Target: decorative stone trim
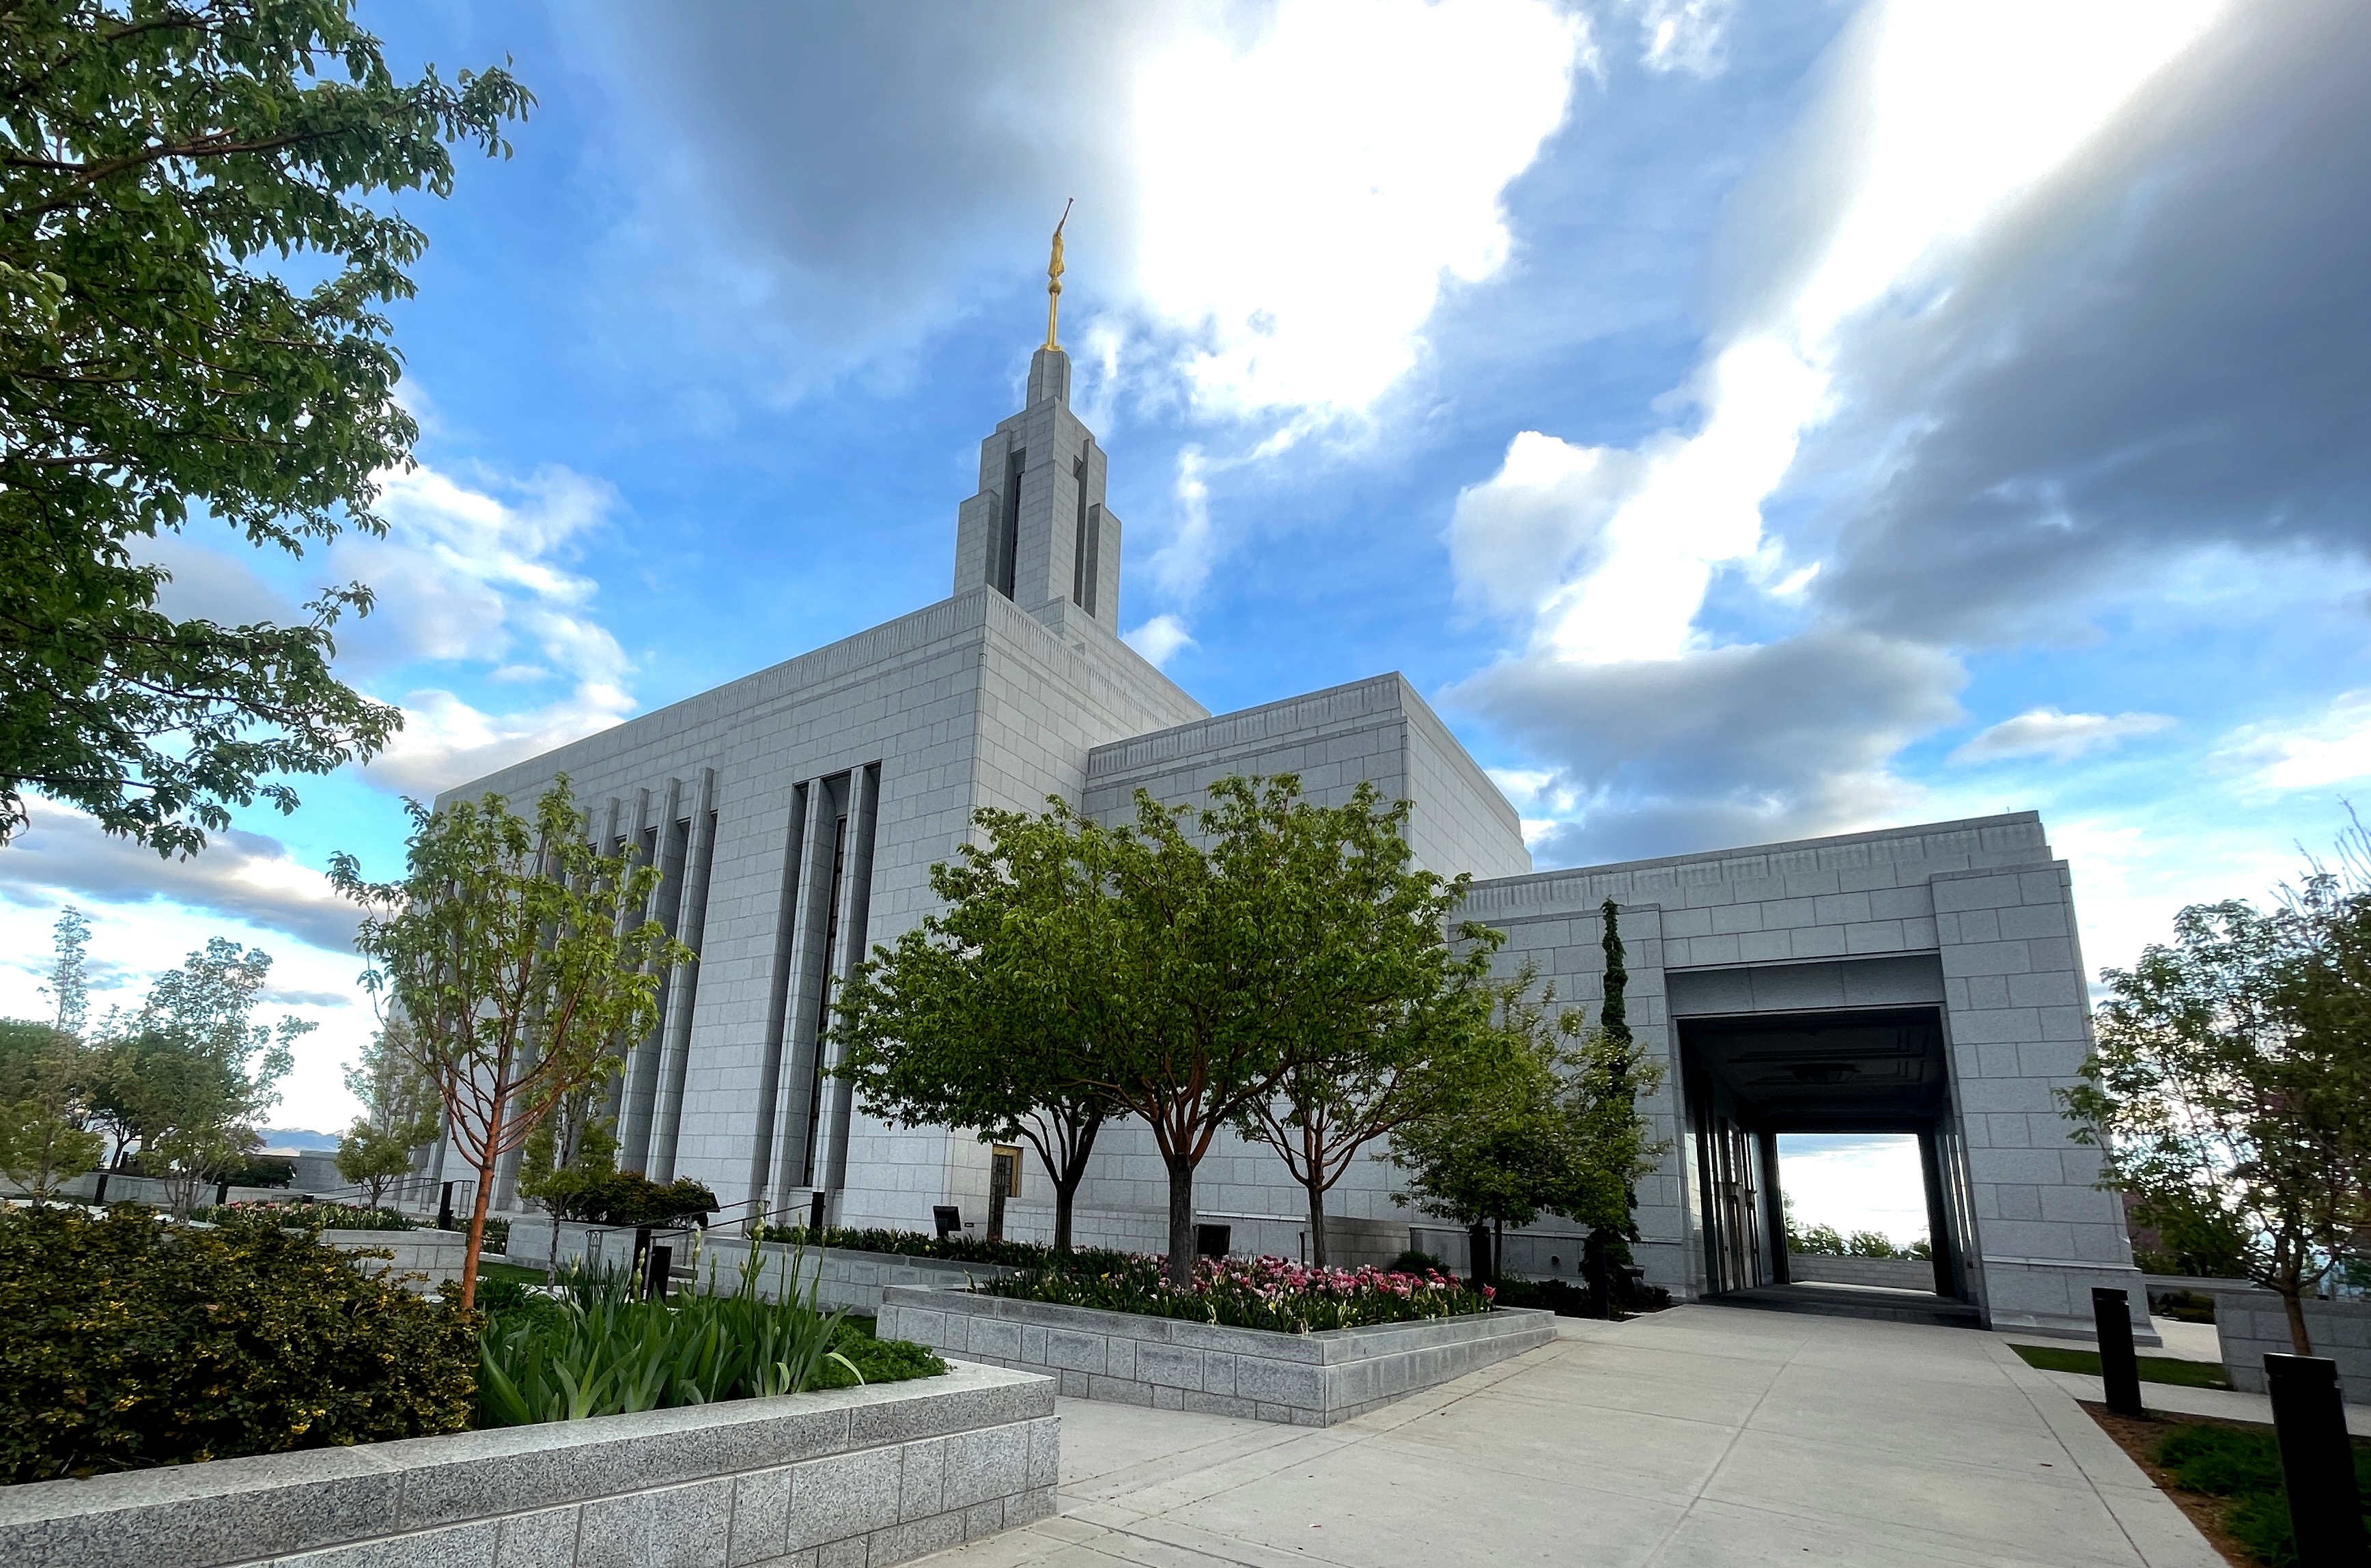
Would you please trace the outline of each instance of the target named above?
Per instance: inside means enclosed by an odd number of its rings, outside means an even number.
[[[178,1568],[604,1568],[689,1563],[723,1568],[883,1568],[1050,1514],[1058,1469],[1058,1424],[1049,1379],[961,1364],[946,1376],[912,1382],[194,1464],[0,1488],[0,1560],[16,1568],[118,1568],[125,1562],[172,1563]]]
[[[1556,1332],[1553,1313],[1502,1307],[1489,1313],[1297,1335],[956,1292],[928,1292],[892,1286],[884,1290],[877,1332],[931,1346],[947,1354],[1058,1376],[1063,1395],[1164,1409],[1197,1411],[1301,1425],[1330,1426],[1417,1391],[1552,1342]]]

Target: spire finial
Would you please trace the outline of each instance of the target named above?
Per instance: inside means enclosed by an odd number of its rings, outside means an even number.
[[[1061,292],[1060,277],[1065,270],[1063,257],[1063,229],[1074,198],[1066,200],[1065,209],[1052,235],[1051,252],[1047,272],[1048,283],[1048,321],[1045,348],[1049,351],[1060,352],[1057,331],[1059,296]]]

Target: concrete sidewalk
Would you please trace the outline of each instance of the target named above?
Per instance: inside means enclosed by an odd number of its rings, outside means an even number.
[[[1565,1320],[1557,1343],[1325,1431],[1063,1400],[1063,1472],[1058,1516],[929,1561],[968,1568],[1325,1564],[1347,1568],[1510,1562],[1717,1567],[1757,1563],[2145,1565],[2148,1568],[2221,1568],[2221,1558],[2058,1386],[1989,1335],[1967,1330],[1725,1308],[1686,1307],[1614,1326]]]

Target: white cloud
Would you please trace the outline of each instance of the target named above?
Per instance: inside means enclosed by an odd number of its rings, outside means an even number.
[[[1835,88],[1811,118],[1805,140],[1771,177],[1777,190],[1743,207],[1787,216],[1748,221],[1746,280],[1731,286],[1730,319],[1688,389],[1702,419],[1691,435],[1668,429],[1626,453],[1566,446],[1564,470],[1614,477],[1621,489],[1582,484],[1558,507],[1525,479],[1548,465],[1538,432],[1518,436],[1498,475],[1466,494],[1460,509],[1460,587],[1480,602],[1503,601],[1509,579],[1495,566],[1517,547],[1493,536],[1516,535],[1566,569],[1532,591],[1537,644],[1587,661],[1674,656],[1685,646],[1714,568],[1762,548],[1760,506],[1791,466],[1802,431],[1825,415],[1840,333],[1857,314],[1904,288],[1938,285],[1940,255],[2064,163],[2145,80],[2201,32],[2215,13],[2210,0],[2067,7],[2024,0],[1978,8],[1891,4],[1871,7],[1841,46]]]
[[[1164,668],[1176,653],[1186,647],[1197,646],[1184,622],[1174,614],[1162,614],[1124,633],[1123,640],[1156,667]]]
[[[341,544],[340,563],[378,588],[381,607],[354,636],[365,657],[380,663],[434,662],[485,665],[487,681],[525,689],[561,680],[566,692],[492,713],[477,707],[440,682],[404,695],[405,728],[364,771],[372,781],[426,796],[619,722],[638,705],[628,686],[630,664],[615,637],[594,617],[596,584],[569,566],[587,533],[603,524],[618,502],[608,484],[561,468],[545,468],[522,483],[485,480],[477,489],[423,465],[385,479],[389,538]]]
[[[2234,734],[2223,754],[2251,771],[2256,785],[2273,792],[2307,789],[2371,778],[2371,690],[2356,690],[2337,696],[2320,719],[2287,730],[2268,725],[2249,726]]]
[[[2113,715],[2062,713],[2051,707],[2038,707],[1985,728],[1951,752],[1948,761],[1956,763],[1981,762],[2042,755],[2065,762],[2085,752],[2129,737],[2159,732],[2176,722],[2168,715],[2134,712]]]
[[[299,863],[277,839],[236,829],[210,835],[206,849],[188,860],[168,860],[127,839],[104,833],[95,819],[70,807],[36,797],[28,801],[29,826],[0,856],[0,896],[22,905],[71,899],[129,905],[165,900],[183,907],[207,910],[330,950],[349,950],[359,912],[333,892],[325,876]]]
[[[1642,63],[1651,70],[1660,72],[1683,71],[1696,75],[1709,75],[1720,70],[1725,29],[1734,7],[1734,0],[1630,0],[1630,7],[1638,13]]]
[[[1243,41],[1219,24],[1172,37],[1142,64],[1134,91],[1137,290],[1155,320],[1190,344],[1177,363],[1197,409],[1221,416],[1303,408],[1326,413],[1364,410],[1417,361],[1423,330],[1448,278],[1478,283],[1504,266],[1511,248],[1500,195],[1565,119],[1573,69],[1590,56],[1586,18],[1532,0],[1287,0],[1257,35]]]

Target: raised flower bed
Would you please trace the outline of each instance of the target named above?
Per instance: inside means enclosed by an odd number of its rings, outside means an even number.
[[[1100,1273],[1033,1273],[957,1293],[887,1288],[884,1293],[877,1331],[960,1357],[1054,1376],[1066,1396],[1200,1411],[1324,1427],[1554,1340],[1554,1314],[1489,1307],[1485,1297],[1439,1275],[1410,1276],[1373,1271],[1318,1271],[1276,1260],[1204,1261],[1190,1293],[1163,1286],[1155,1260],[1132,1260],[1128,1268]]]
[[[93,1568],[122,1562],[173,1563],[181,1568],[383,1562],[579,1565],[655,1562],[895,1564],[1050,1514],[1059,1459],[1050,1381],[999,1368],[961,1366],[929,1380],[191,1464],[0,1488],[0,1562],[33,1568]]]

